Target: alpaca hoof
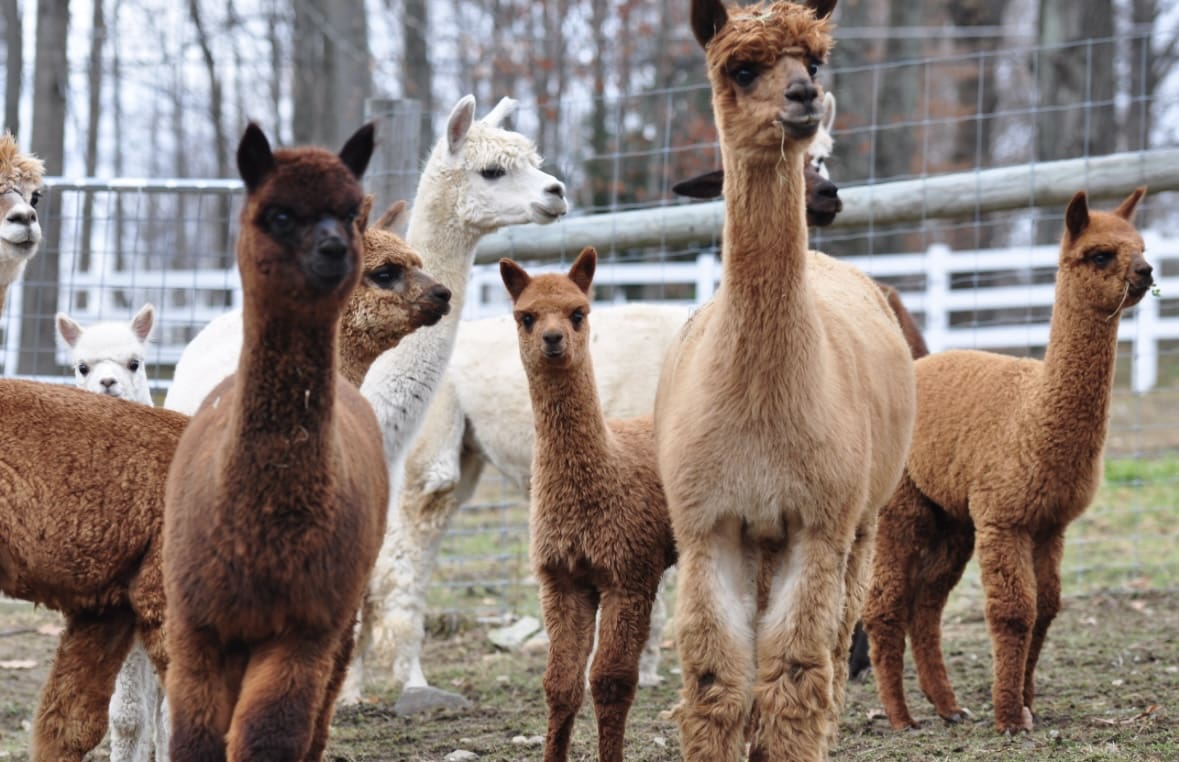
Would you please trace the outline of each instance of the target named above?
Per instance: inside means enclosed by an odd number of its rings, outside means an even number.
[[[941,715],[943,720],[952,724],[958,724],[973,719],[973,715],[968,709],[960,708],[955,711],[946,715]]]
[[[1009,736],[1013,736],[1021,732],[1031,732],[1034,726],[1034,722],[1032,714],[1029,708],[1025,706],[1022,710],[1020,723],[1011,725],[999,725],[1000,732]]]
[[[466,709],[472,706],[471,702],[462,695],[427,686],[405,688],[393,707],[396,716],[408,716],[439,709]]]

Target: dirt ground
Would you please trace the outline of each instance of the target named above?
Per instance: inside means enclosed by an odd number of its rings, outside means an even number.
[[[871,677],[849,686],[849,700],[832,759],[861,760],[1001,759],[1006,760],[1179,760],[1179,592],[1070,598],[1051,631],[1038,675],[1037,729],[1016,739],[995,735],[990,722],[990,649],[978,601],[957,599],[947,617],[945,630],[947,665],[962,704],[974,711],[975,721],[951,727],[935,717],[910,676],[907,698],[923,729],[913,732],[892,732],[880,715]],[[378,691],[366,705],[338,712],[327,760],[442,760],[460,748],[475,753],[480,760],[532,760],[541,758],[541,748],[526,739],[545,733],[545,710],[540,685],[544,655],[499,652],[487,641],[485,628],[460,623],[450,634],[429,641],[423,665],[435,686],[463,694],[475,705],[469,710],[442,710],[416,717],[396,717],[392,695]],[[0,599],[0,758],[27,760],[28,734],[36,699],[56,643],[58,615],[21,603]],[[647,762],[679,759],[676,726],[662,714],[676,702],[678,685],[673,645],[664,650],[664,686],[641,690],[629,720],[626,759]],[[572,759],[595,760],[593,714],[587,704],[577,722]],[[105,745],[89,758],[106,759]]]

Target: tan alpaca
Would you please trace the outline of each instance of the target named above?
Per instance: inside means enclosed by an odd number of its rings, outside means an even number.
[[[242,351],[237,373],[215,388],[182,435],[167,480],[164,517],[164,580],[167,604],[168,693],[173,727],[170,750],[173,761],[219,759],[318,760],[324,752],[334,705],[353,646],[353,626],[384,530],[389,483],[380,430],[373,410],[354,385],[337,374],[338,323],[361,276],[360,237],[355,224],[363,199],[359,182],[373,150],[373,126],[358,129],[338,155],[316,148],[272,151],[261,129],[251,123],[238,146],[238,165],[247,190],[236,251],[244,295]]]
[[[531,561],[540,584],[543,613],[551,641],[543,683],[549,714],[544,759],[553,762],[567,759],[573,723],[583,698],[586,665],[594,639],[595,617],[601,607],[599,645],[589,677],[599,732],[599,761],[622,762],[625,721],[637,687],[640,656],[649,631],[651,610],[663,571],[675,561],[675,548],[663,493],[655,467],[654,440],[651,416],[607,421],[602,414],[590,356],[589,293],[596,264],[596,251],[585,248],[566,276],[551,273],[532,278],[512,260],[500,260],[502,277],[513,300],[521,357],[528,378],[535,423],[530,519]]]
[[[940,621],[945,602],[977,544],[994,659],[993,698],[997,730],[1009,733],[1032,730],[1033,674],[1048,628],[1060,607],[1060,566],[1065,528],[1086,509],[1099,485],[1115,367],[1118,323],[1123,309],[1138,304],[1152,284],[1152,268],[1143,257],[1144,245],[1131,220],[1146,189],[1138,188],[1113,212],[1090,212],[1084,192],[1076,193],[1066,211],[1049,342],[1044,361],[966,350],[934,354],[917,362],[918,413],[906,474],[889,504],[881,512],[871,588],[864,614],[879,693],[893,728],[917,727],[903,699],[902,672],[906,633],[910,638],[921,687],[942,718],[955,722],[969,714],[958,705],[947,676],[940,645]]]
[[[38,251],[42,233],[35,207],[39,202],[44,163],[34,155],[21,152],[13,135],[6,131],[0,137],[0,222],[0,312],[3,308],[8,289],[22,274],[28,262]]]
[[[834,1],[761,4],[728,13],[718,0],[693,1],[693,30],[706,52],[725,175],[725,217],[722,284],[715,297],[690,320],[664,366],[654,412],[658,457],[679,553],[676,629],[683,673],[683,701],[677,712],[684,759],[716,762],[737,759],[743,748],[745,719],[755,704],[751,759],[823,759],[834,734],[846,680],[848,643],[862,602],[877,508],[889,498],[901,474],[914,414],[913,365],[907,345],[879,289],[858,270],[807,249],[802,156],[820,121],[822,96],[812,77],[830,49]],[[758,563],[766,569],[767,605],[754,621]]]

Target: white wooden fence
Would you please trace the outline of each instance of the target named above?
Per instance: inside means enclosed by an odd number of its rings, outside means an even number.
[[[1049,331],[1048,312],[1054,300],[1054,283],[1033,282],[1032,271],[1055,269],[1060,251],[1057,246],[1032,246],[987,250],[953,251],[941,244],[920,253],[844,258],[873,276],[889,281],[925,282],[923,290],[901,288],[901,296],[907,308],[922,320],[925,339],[932,353],[950,348],[975,348],[993,350],[1040,350],[1047,345]],[[1144,234],[1148,261],[1154,266],[1160,297],[1149,295],[1122,318],[1118,338],[1131,344],[1132,388],[1141,394],[1154,388],[1157,382],[1161,341],[1179,339],[1179,276],[1158,277],[1161,272],[1179,272],[1179,238],[1168,238],[1149,231]],[[677,303],[700,304],[712,296],[721,275],[721,265],[714,252],[706,252],[689,261],[658,263],[600,263],[595,278],[595,286],[664,286],[676,284],[691,288],[695,298]],[[511,307],[497,265],[476,265],[462,317],[475,319],[508,313]],[[994,311],[1025,311],[1043,318],[1018,323],[972,319],[972,315]],[[955,277],[969,276],[973,283],[970,288],[952,288]],[[562,271],[568,267],[549,263],[529,268],[538,271]],[[624,288],[613,288],[613,294],[624,295]],[[1010,280],[1023,280],[1022,284],[1010,285]]]

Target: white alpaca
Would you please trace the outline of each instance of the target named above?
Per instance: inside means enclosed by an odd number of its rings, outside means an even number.
[[[122,398],[151,406],[153,402],[146,372],[146,345],[154,324],[154,308],[150,303],[144,305],[128,323],[119,321],[100,322],[85,328],[64,313],[56,313],[57,332],[71,350],[71,362],[78,386],[92,392]],[[168,716],[164,693],[157,674],[144,648],[136,640],[119,673],[109,707],[109,726],[112,762],[150,762],[153,758],[160,762],[167,759],[168,737]]]
[[[504,226],[529,222],[549,224],[567,211],[563,183],[539,169],[540,159],[531,140],[498,124],[515,109],[516,101],[504,97],[483,120],[474,121],[475,99],[465,95],[451,111],[445,134],[433,149],[421,176],[407,231],[407,241],[419,251],[429,272],[452,291],[451,312],[431,331],[412,334],[395,350],[378,357],[362,385],[362,391],[373,404],[383,429],[392,482],[389,520],[385,541],[372,578],[362,618],[354,662],[340,700],[358,701],[365,676],[364,660],[372,653],[384,662],[398,652],[397,646],[418,622],[404,611],[408,592],[416,588],[421,534],[416,515],[404,516],[399,502],[406,452],[422,424],[452,353],[476,246],[484,236]],[[407,664],[393,663],[394,681],[407,682]]]

